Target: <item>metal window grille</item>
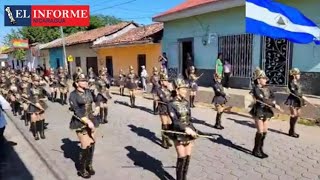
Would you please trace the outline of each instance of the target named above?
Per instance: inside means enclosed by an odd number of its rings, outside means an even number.
[[[223,60],[228,59],[232,66],[232,75],[235,77],[251,77],[252,73],[252,62],[253,40],[253,35],[251,34],[242,34],[238,35],[220,36],[218,39],[219,44],[218,45],[219,52],[222,53]]]

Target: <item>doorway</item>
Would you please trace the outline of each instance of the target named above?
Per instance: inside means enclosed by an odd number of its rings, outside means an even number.
[[[137,58],[138,58],[138,75],[139,77],[142,71],[141,65],[142,66],[146,66],[146,55],[144,54],[139,54]]]
[[[87,74],[90,67],[92,67],[93,71],[95,74],[96,75],[98,75],[98,68],[97,57],[87,57],[86,60]]]
[[[182,75],[183,73],[184,78],[187,78],[186,69],[190,66],[194,65],[193,50],[193,37],[192,39],[188,39],[180,40],[180,71]],[[188,54],[192,55],[191,56],[191,60],[192,61],[188,62]]]
[[[57,69],[61,66],[60,63],[60,59],[58,58],[56,58],[56,69]]]
[[[106,56],[106,66],[108,70],[108,74],[112,77],[113,77],[113,60],[112,56]]]

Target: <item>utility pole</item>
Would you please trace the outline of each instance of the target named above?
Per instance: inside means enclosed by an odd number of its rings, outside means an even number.
[[[70,69],[69,71],[68,65],[66,53],[65,42],[65,40],[62,26],[60,26],[61,38],[62,38],[63,48],[64,58],[63,56],[64,60],[64,65],[65,67],[64,68],[68,70],[69,74],[71,74],[71,67],[70,65]]]

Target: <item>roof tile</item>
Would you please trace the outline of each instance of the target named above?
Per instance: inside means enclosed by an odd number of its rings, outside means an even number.
[[[163,23],[156,23],[142,27],[135,28],[120,36],[110,40],[105,40],[93,46],[96,47],[101,47],[111,45],[128,44],[132,44],[137,43],[143,41],[143,42],[147,40],[147,41],[151,41],[150,37],[148,40],[148,37],[154,34],[163,30]]]

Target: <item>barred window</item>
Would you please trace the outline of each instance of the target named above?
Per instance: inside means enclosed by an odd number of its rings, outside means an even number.
[[[251,34],[240,34],[242,35],[238,35],[220,36],[218,39],[219,44],[218,45],[219,53],[222,53],[222,60],[229,60],[232,66],[232,75],[235,77],[251,77],[252,73],[252,62],[253,40],[253,35]]]

